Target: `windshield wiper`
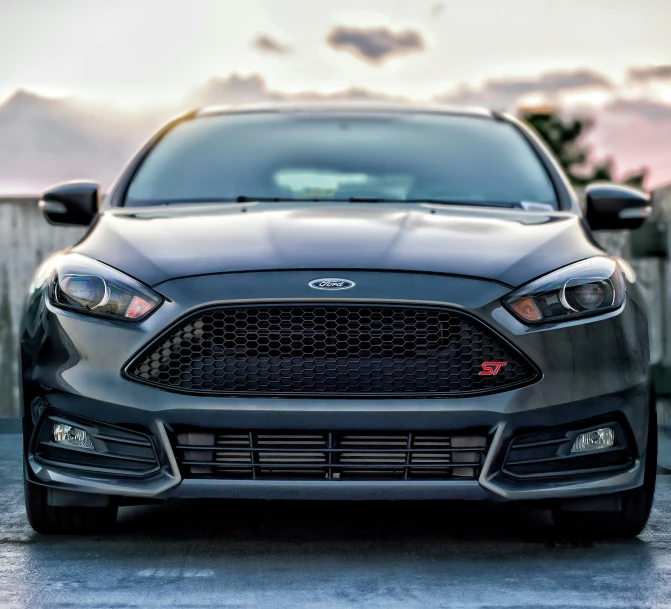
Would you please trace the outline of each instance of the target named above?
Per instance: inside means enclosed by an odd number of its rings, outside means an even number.
[[[399,202],[403,202],[403,200],[391,200],[382,198],[370,197],[349,197],[348,199],[344,199],[348,202],[357,203],[364,203],[368,202],[371,203],[384,203]]]
[[[235,202],[273,202],[288,201],[292,201],[297,200],[292,198],[265,197],[254,197],[241,195],[241,196],[236,197]]]
[[[254,197],[242,195],[235,198],[236,202],[304,202],[381,202],[393,202],[386,199],[378,198],[353,197],[344,199],[329,198],[309,197]]]
[[[354,203],[362,202],[377,203],[424,203],[445,205],[466,206],[498,207],[503,208],[515,208],[522,209],[521,203],[511,202],[468,201],[458,200],[436,199],[425,198],[417,199],[390,199],[378,198],[356,197],[351,197],[346,201]]]
[[[514,209],[513,208],[522,209],[521,204],[516,202],[506,202],[478,201],[431,199],[410,199],[405,202],[418,203],[425,203],[443,205],[468,206],[493,207]]]
[[[372,197],[352,197],[340,199],[334,198],[296,198],[288,197],[284,198],[280,197],[253,197],[241,195],[234,200],[238,202],[338,202],[361,203],[424,203],[440,205],[459,206],[469,206],[492,207],[512,209],[524,209],[524,206],[518,202],[501,202],[457,200],[424,198],[412,199],[392,199]]]
[[[515,209],[527,209],[527,204],[515,202],[490,202],[424,198],[412,199],[392,199],[373,197],[352,197],[338,199],[334,198],[270,197],[257,197],[241,195],[234,199],[224,198],[202,198],[166,200],[152,203],[156,205],[168,205],[192,203],[233,203],[262,202],[330,202],[353,203],[423,203],[441,205],[493,207]],[[552,207],[546,204],[542,204],[546,207]]]

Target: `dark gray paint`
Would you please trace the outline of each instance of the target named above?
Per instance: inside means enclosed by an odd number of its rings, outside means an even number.
[[[330,270],[394,270],[461,275],[490,279],[514,287],[569,263],[603,253],[587,239],[579,217],[568,213],[547,213],[397,203],[379,204],[254,203],[114,210],[103,213],[91,233],[74,250],[120,269],[151,285],[176,277],[201,274],[277,269],[313,269],[322,272]]]

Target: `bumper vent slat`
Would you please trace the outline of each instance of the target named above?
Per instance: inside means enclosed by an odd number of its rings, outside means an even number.
[[[137,381],[179,392],[201,394],[244,394],[267,395],[290,394],[335,396],[344,395],[461,395],[493,392],[532,382],[538,377],[535,369],[520,353],[480,322],[464,313],[450,310],[401,306],[281,305],[266,307],[221,307],[198,312],[178,324],[136,357],[126,369],[126,375]],[[507,362],[496,375],[482,375],[482,363]]]
[[[293,479],[336,480],[421,479],[426,480],[477,479],[486,454],[487,436],[485,430],[479,435],[431,435],[431,446],[425,446],[427,436],[408,432],[403,434],[357,434],[336,431],[313,434],[293,434],[254,431],[245,433],[189,431],[177,431],[175,442],[175,452],[183,477],[188,478],[250,479]],[[247,448],[230,445],[231,438],[244,439]]]

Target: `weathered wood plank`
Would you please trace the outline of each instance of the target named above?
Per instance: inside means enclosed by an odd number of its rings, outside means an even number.
[[[72,227],[54,227],[48,224],[37,207],[35,199],[20,199],[16,200],[0,200],[0,416],[15,416],[19,414],[18,365],[18,324],[31,277],[39,263],[51,254],[75,243],[84,234],[84,229]]]

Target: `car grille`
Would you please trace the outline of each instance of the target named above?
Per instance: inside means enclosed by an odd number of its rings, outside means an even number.
[[[484,461],[487,443],[486,432],[452,434],[445,432],[416,432],[270,431],[224,430],[220,431],[182,430],[176,432],[176,456],[183,478],[329,480],[418,480],[477,479]]]
[[[537,373],[523,356],[492,331],[470,316],[453,310],[392,306],[319,305],[222,307],[201,311],[180,322],[133,360],[125,370],[131,379],[179,392],[217,394],[390,395],[454,395],[491,392],[531,382],[537,378]],[[507,362],[496,374],[482,375],[485,362]]]

